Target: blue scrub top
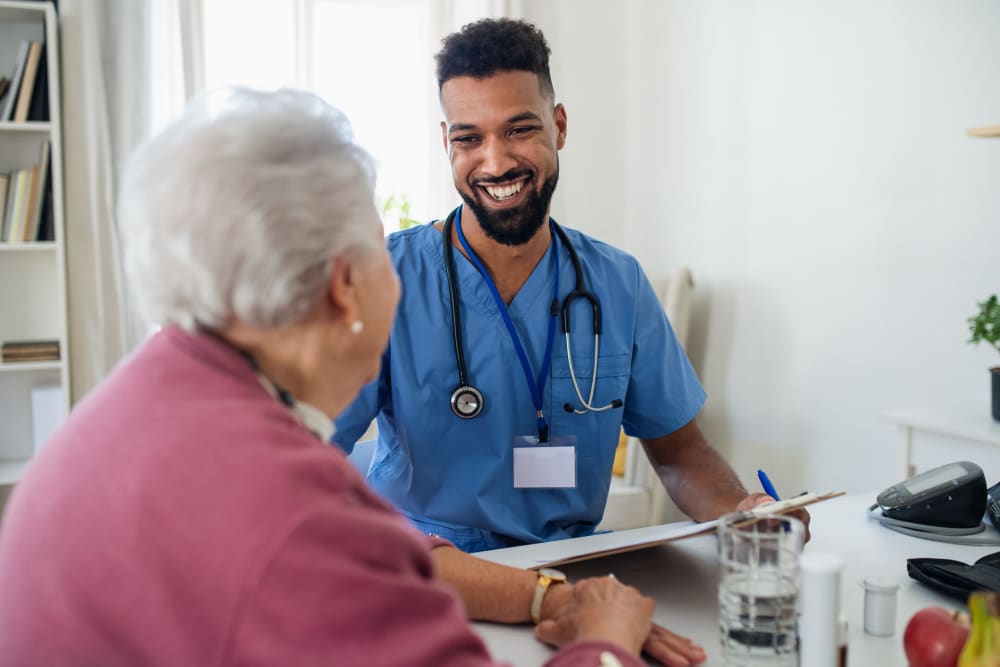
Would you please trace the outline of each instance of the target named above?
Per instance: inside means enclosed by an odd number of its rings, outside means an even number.
[[[603,515],[620,427],[633,437],[654,438],[669,434],[691,421],[705,402],[704,392],[644,272],[632,256],[577,231],[564,228],[580,259],[587,288],[597,296],[602,306],[602,330],[594,406],[620,398],[625,407],[577,416],[563,410],[565,402],[580,407],[571,381],[561,323],[557,329],[542,405],[552,436],[571,435],[577,438],[577,488],[568,489],[518,489],[513,486],[513,438],[537,433],[536,413],[517,353],[486,283],[474,265],[453,247],[469,382],[484,394],[484,411],[472,420],[459,419],[450,408],[450,396],[459,383],[453,340],[449,293],[441,233],[430,224],[391,234],[387,243],[402,285],[402,297],[379,378],[366,386],[352,405],[336,419],[336,441],[349,452],[375,417],[380,433],[367,477],[371,486],[398,507],[420,530],[446,538],[467,552],[591,534]],[[542,367],[554,279],[552,257],[545,255],[507,308],[535,373]],[[589,396],[594,340],[590,302],[578,299],[571,305],[571,341],[574,369],[583,397]],[[575,286],[575,274],[568,250],[558,242],[560,302]]]

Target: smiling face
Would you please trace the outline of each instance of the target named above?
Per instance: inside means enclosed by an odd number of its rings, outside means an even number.
[[[500,243],[515,246],[528,242],[545,222],[559,175],[558,152],[564,145],[566,133],[566,113],[561,105],[554,105],[551,96],[543,93],[536,74],[524,71],[506,71],[481,79],[465,76],[454,77],[445,82],[440,91],[445,120],[442,124],[443,141],[451,162],[455,187],[487,236]]]

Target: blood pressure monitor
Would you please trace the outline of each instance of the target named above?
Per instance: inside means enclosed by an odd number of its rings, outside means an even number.
[[[934,468],[889,487],[877,495],[877,504],[884,517],[898,521],[957,529],[976,528],[980,526],[986,509],[987,497],[987,487],[982,469],[974,463],[961,461]]]

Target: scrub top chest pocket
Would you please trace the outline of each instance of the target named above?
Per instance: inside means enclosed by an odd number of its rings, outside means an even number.
[[[553,435],[572,435],[576,437],[577,460],[607,459],[609,473],[623,418],[623,407],[598,412],[588,412],[582,415],[567,411],[564,406],[580,407],[576,389],[571,376],[569,363],[564,348],[557,348],[552,357],[551,384],[548,409],[551,418]],[[629,382],[632,357],[626,353],[611,354],[605,349],[611,340],[603,338],[593,399],[593,405],[605,405],[617,399],[624,401]],[[572,347],[573,355],[573,369],[579,389],[587,399],[593,374],[593,336],[573,333]]]

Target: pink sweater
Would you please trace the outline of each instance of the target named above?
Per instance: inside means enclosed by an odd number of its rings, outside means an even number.
[[[0,660],[9,665],[191,666],[212,665],[492,665],[482,642],[468,627],[459,599],[445,586],[435,582],[429,542],[368,488],[339,451],[314,438],[287,409],[266,392],[244,359],[211,337],[167,329],[155,336],[77,407],[15,489],[0,529]],[[597,665],[602,651],[613,651],[624,664],[642,664],[607,644],[584,641],[554,656],[549,665]]]

